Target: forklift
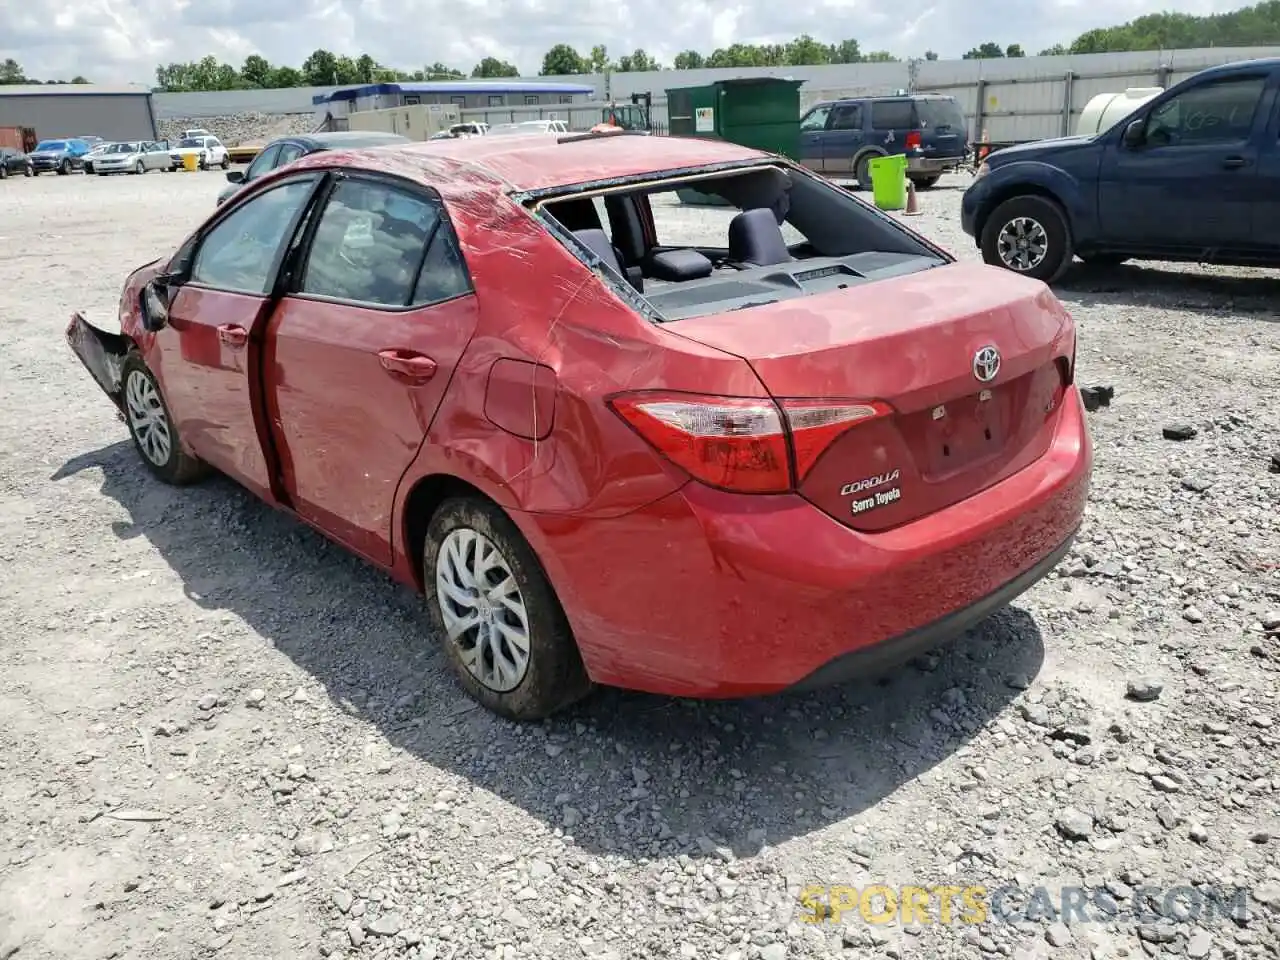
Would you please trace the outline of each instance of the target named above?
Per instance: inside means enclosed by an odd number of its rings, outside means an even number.
[[[643,93],[631,93],[630,104],[619,106],[616,102],[612,102],[602,110],[602,123],[633,132],[651,132],[650,113],[652,96],[650,92]]]

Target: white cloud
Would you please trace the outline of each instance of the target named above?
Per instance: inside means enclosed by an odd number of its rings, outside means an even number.
[[[239,65],[249,52],[259,52],[271,62],[297,66],[317,47],[355,56],[367,52],[383,64],[412,70],[438,60],[467,71],[486,54],[512,61],[526,74],[536,74],[546,49],[564,41],[585,53],[601,42],[616,56],[640,47],[668,63],[679,51],[691,48],[705,52],[735,42],[782,42],[806,31],[826,42],[855,37],[864,51],[887,49],[900,56],[920,55],[929,48],[950,59],[983,42],[1017,43],[1030,52],[1069,40],[1087,30],[1163,10],[1202,14],[1239,8],[1242,0],[1112,0],[1108,5],[1069,0],[993,4],[939,0],[922,10],[906,10],[893,0],[808,0],[725,5],[703,0],[471,0],[271,0],[76,0],[51,18],[36,5],[17,0],[0,0],[0,58],[15,58],[32,77],[68,79],[79,73],[99,82],[153,82],[157,64],[193,60],[209,54]]]

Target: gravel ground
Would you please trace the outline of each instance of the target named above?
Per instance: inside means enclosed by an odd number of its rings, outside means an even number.
[[[766,701],[705,704],[606,691],[543,726],[514,726],[472,706],[447,675],[415,596],[225,480],[178,492],[150,480],[108,404],[61,340],[71,310],[112,312],[126,271],[169,249],[209,210],[223,181],[217,173],[7,181],[0,190],[0,614],[9,631],[0,651],[0,958],[348,957],[541,958],[1053,957],[1264,957],[1280,952],[1280,728],[1276,728],[1280,646],[1280,454],[1280,338],[1272,273],[1136,265],[1067,278],[1058,291],[1080,324],[1080,382],[1114,386],[1114,400],[1090,417],[1097,448],[1093,496],[1081,541],[1058,573],[955,645],[876,684]],[[945,923],[935,898],[923,923],[868,924],[855,912],[806,924],[803,887],[876,884],[1046,890],[1020,918]],[[924,194],[915,227],[966,258],[976,254],[956,223],[962,176]],[[1196,920],[1165,889],[1251,889],[1247,917]],[[1089,891],[1086,910],[1058,919],[1065,886]]]
[[[189,129],[204,129],[216,136],[228,147],[251,141],[269,141],[279,137],[313,132],[318,124],[312,113],[279,115],[256,113],[245,113],[225,116],[161,119],[157,124],[159,136],[172,141],[178,139],[183,131]]]

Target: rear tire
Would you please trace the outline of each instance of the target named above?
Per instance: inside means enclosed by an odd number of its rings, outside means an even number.
[[[565,614],[535,554],[512,521],[497,506],[476,496],[446,499],[432,517],[425,535],[423,569],[428,618],[456,675],[468,695],[493,712],[516,721],[540,720],[589,694],[591,686]]]
[[[1004,201],[988,216],[981,235],[981,251],[985,262],[1050,284],[1062,276],[1072,263],[1073,247],[1067,220],[1060,207],[1053,200],[1037,195],[1023,195]]]
[[[859,189],[864,191],[872,189],[872,184],[869,163],[872,158],[870,154],[859,159],[855,166],[855,175]]]
[[[122,366],[121,379],[125,420],[137,451],[150,472],[166,484],[181,486],[197,482],[212,472],[204,462],[184,451],[179,434],[157,380],[138,354],[130,353]]]
[[[229,157],[225,156],[221,162],[220,166],[223,171],[226,171],[230,167]]]

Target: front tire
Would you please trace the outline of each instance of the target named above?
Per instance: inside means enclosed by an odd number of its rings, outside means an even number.
[[[0,162],[0,180],[7,179],[9,176],[9,172],[8,167],[4,164]]]
[[[223,171],[228,170],[230,165],[229,157],[225,156],[221,162],[220,166]]]
[[[177,429],[156,378],[136,353],[131,353],[123,364],[121,378],[125,419],[137,451],[152,474],[167,484],[181,486],[196,482],[208,474],[209,468],[201,460],[184,452]]]
[[[62,175],[65,176],[70,174],[71,170],[71,165],[69,160],[64,159],[59,166],[57,170],[58,175]]]
[[[567,620],[538,560],[516,526],[498,507],[478,497],[457,497],[444,502],[429,522],[424,545],[424,580],[429,620],[459,681],[470,696],[494,713],[518,721],[540,720],[582,698],[592,689]]]
[[[134,175],[142,175],[146,172],[145,167],[142,161],[136,161],[134,169]]]
[[[1068,223],[1061,209],[1053,200],[1037,195],[1025,195],[1012,198],[1000,204],[987,219],[981,234],[981,251],[985,262],[1051,284],[1064,274],[1072,262],[1073,246]]]

